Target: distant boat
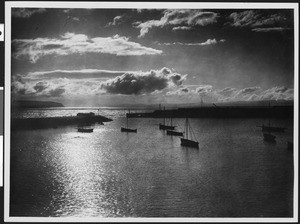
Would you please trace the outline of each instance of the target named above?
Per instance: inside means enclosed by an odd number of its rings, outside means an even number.
[[[171,130],[167,130],[166,133],[167,135],[178,136],[183,136],[183,132],[180,132]]]
[[[184,146],[196,148],[199,148],[199,142],[197,141],[195,141],[191,139],[189,139],[189,132],[190,130],[192,136],[193,134],[193,132],[191,128],[189,123],[188,118],[186,118],[185,131],[185,135],[182,139],[181,137],[181,145]]]
[[[261,127],[263,132],[284,132],[286,128],[282,127],[278,127],[270,126],[271,125],[267,126],[261,125],[262,126],[258,126],[256,127]]]
[[[78,132],[82,132],[89,133],[93,132],[93,128],[86,128],[80,127],[82,128],[78,128]]]
[[[166,124],[165,120],[165,116],[164,114],[163,120],[163,124],[160,123],[159,125],[159,129],[162,130],[174,130],[175,128],[176,127],[172,125],[172,117],[171,120],[171,125],[166,125],[165,122]],[[165,108],[164,106],[164,110],[165,112]]]
[[[272,133],[263,133],[264,141],[270,142],[274,142],[275,143],[276,142],[275,137],[276,139],[276,136],[271,134]]]
[[[293,150],[293,142],[287,141],[287,150]]]
[[[170,129],[166,130],[166,134],[168,135],[175,136],[183,136],[183,132],[172,130],[168,130]],[[171,126],[172,124],[172,117],[171,119]]]
[[[270,125],[266,126],[264,124],[260,126],[256,126],[259,127],[261,127],[262,128],[262,132],[283,132],[288,128],[283,127],[279,127],[271,126],[270,121],[270,117],[269,119],[269,124]],[[271,109],[270,105],[270,101],[269,104],[269,110]]]
[[[128,128],[128,117],[126,114],[126,128],[122,127],[121,128],[121,132],[132,132],[137,133],[137,129],[132,129]],[[130,109],[129,112],[130,114]]]

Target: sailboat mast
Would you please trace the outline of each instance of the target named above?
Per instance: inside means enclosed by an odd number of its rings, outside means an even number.
[[[126,126],[128,130],[128,114],[126,117]],[[130,110],[129,108],[129,112],[130,114]]]
[[[188,139],[188,118],[186,118],[186,139]]]
[[[163,125],[165,125],[165,107],[164,105],[164,110],[163,121]]]

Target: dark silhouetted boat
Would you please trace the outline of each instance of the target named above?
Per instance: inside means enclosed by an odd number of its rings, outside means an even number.
[[[183,132],[181,132],[170,130],[168,130],[166,131],[167,135],[178,136],[183,136]]]
[[[199,142],[197,141],[195,141],[191,139],[189,139],[189,130],[191,133],[191,135],[194,135],[189,123],[188,118],[186,118],[185,131],[185,135],[182,139],[181,137],[181,145],[184,146],[196,148],[199,148]]]
[[[78,128],[78,132],[82,132],[89,133],[93,132],[93,128],[86,128],[80,127],[82,128]]]
[[[289,141],[287,141],[287,150],[293,150],[293,142]]]
[[[163,123],[162,125],[160,122],[159,127],[159,129],[162,130],[174,130],[175,128],[176,127],[172,125],[172,118],[171,121],[171,125],[166,125],[165,119],[165,115],[164,114]],[[164,106],[164,110],[165,112],[165,108]]]
[[[271,126],[270,122],[270,118],[269,120],[269,124],[270,125],[266,126],[264,124],[260,126],[256,126],[259,127],[263,128],[262,129],[262,132],[283,132],[288,128],[283,127],[279,127]],[[269,104],[269,108],[271,108],[270,105],[270,101]]]
[[[159,129],[162,130],[174,130],[175,128],[175,126],[171,126],[162,124],[159,124]]]
[[[126,115],[126,128],[122,127],[121,128],[121,132],[130,132],[137,133],[137,129],[132,129],[128,128],[128,115]],[[130,109],[129,112],[130,114]]]
[[[256,127],[261,127],[263,132],[284,132],[286,128],[282,127],[278,127],[270,126],[270,123],[269,126],[263,126],[265,125],[258,126]]]
[[[275,143],[276,142],[275,137],[276,139],[276,136],[271,134],[272,133],[263,133],[264,141],[271,142]]]

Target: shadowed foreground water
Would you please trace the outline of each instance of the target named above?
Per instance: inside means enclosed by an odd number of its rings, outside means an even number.
[[[95,126],[94,133],[78,133],[74,127],[51,129],[16,131],[12,133],[11,146],[11,191],[10,216],[23,216],[98,217],[259,217],[291,217],[293,209],[293,153],[286,150],[286,140],[292,140],[292,121],[286,120],[275,121],[276,124],[288,127],[287,133],[277,133],[277,144],[263,143],[261,131],[255,126],[261,124],[261,119],[230,119],[226,120],[216,119],[190,119],[200,147],[199,150],[181,147],[179,138],[168,136],[158,128],[159,119],[130,119],[129,123],[132,128],[138,128],[138,133],[120,133],[120,127],[125,125],[125,118],[115,118],[113,122]],[[174,122],[181,127],[184,123],[184,119],[175,119]]]

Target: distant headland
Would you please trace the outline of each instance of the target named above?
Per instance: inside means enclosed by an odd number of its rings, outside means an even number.
[[[21,100],[17,100],[12,102],[12,107],[16,109],[20,109],[35,108],[41,108],[58,107],[64,107],[64,105],[60,103],[49,101],[33,101]]]

